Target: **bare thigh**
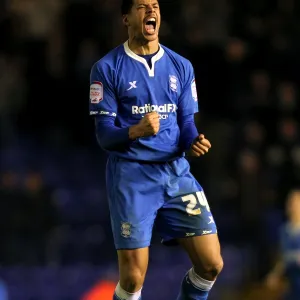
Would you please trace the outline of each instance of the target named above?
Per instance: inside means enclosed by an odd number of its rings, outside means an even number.
[[[190,258],[195,270],[198,275],[207,280],[215,280],[217,276],[221,271],[223,267],[223,262],[221,254],[221,250],[219,240],[217,234],[212,234],[208,235],[205,235],[178,239],[178,241],[188,254]]]

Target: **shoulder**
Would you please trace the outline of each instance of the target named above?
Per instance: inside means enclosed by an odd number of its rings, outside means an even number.
[[[193,69],[192,64],[188,59],[179,54],[163,45],[159,45],[164,49],[164,51],[167,57],[173,61],[174,61],[174,63],[181,67],[192,70]]]
[[[124,45],[122,44],[117,47],[109,52],[104,56],[96,62],[94,63],[93,68],[93,69],[96,68],[99,70],[115,69],[116,69],[118,65],[120,60],[124,57],[125,53],[124,49]]]
[[[167,59],[169,60],[168,65],[172,65],[177,71],[177,73],[183,85],[184,85],[191,82],[194,78],[194,70],[192,64],[189,60],[175,52],[170,49],[166,47],[161,45],[161,46],[164,50],[166,58]]]
[[[96,80],[100,80],[98,79],[109,81],[109,82],[113,82],[116,77],[116,75],[118,72],[119,66],[125,54],[124,48],[123,44],[108,52],[105,56],[104,56],[96,62],[93,65],[91,69],[91,81]]]

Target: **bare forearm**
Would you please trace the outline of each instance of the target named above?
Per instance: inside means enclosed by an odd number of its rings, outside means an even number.
[[[129,128],[129,138],[130,140],[134,140],[143,136],[144,134],[144,133],[140,126],[138,125],[134,125],[130,127]]]

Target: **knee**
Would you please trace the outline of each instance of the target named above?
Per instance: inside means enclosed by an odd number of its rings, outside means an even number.
[[[222,270],[224,265],[224,264],[223,260],[221,256],[217,257],[215,257],[210,259],[210,260],[205,263],[202,263],[201,266],[195,266],[196,272],[197,273],[201,276],[202,275],[205,279],[210,280],[215,280]]]
[[[126,291],[130,293],[133,293],[141,289],[143,285],[144,281],[145,275],[141,270],[137,268],[133,268],[133,269],[127,271],[125,275],[120,278],[120,284],[122,288]]]
[[[120,285],[122,289],[129,293],[134,293],[140,290],[143,285],[148,263],[148,248],[139,248],[141,249],[129,250],[119,250],[118,253],[119,266],[120,280]]]

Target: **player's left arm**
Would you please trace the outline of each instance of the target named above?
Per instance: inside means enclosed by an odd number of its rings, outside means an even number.
[[[185,72],[184,85],[183,90],[179,98],[178,105],[178,113],[177,117],[178,123],[180,130],[180,139],[179,143],[180,147],[183,151],[188,152],[189,155],[198,157],[207,153],[211,147],[211,143],[205,137],[203,134],[199,134],[194,121],[194,114],[198,112],[198,100],[195,77],[193,68],[190,62],[186,66]]]

